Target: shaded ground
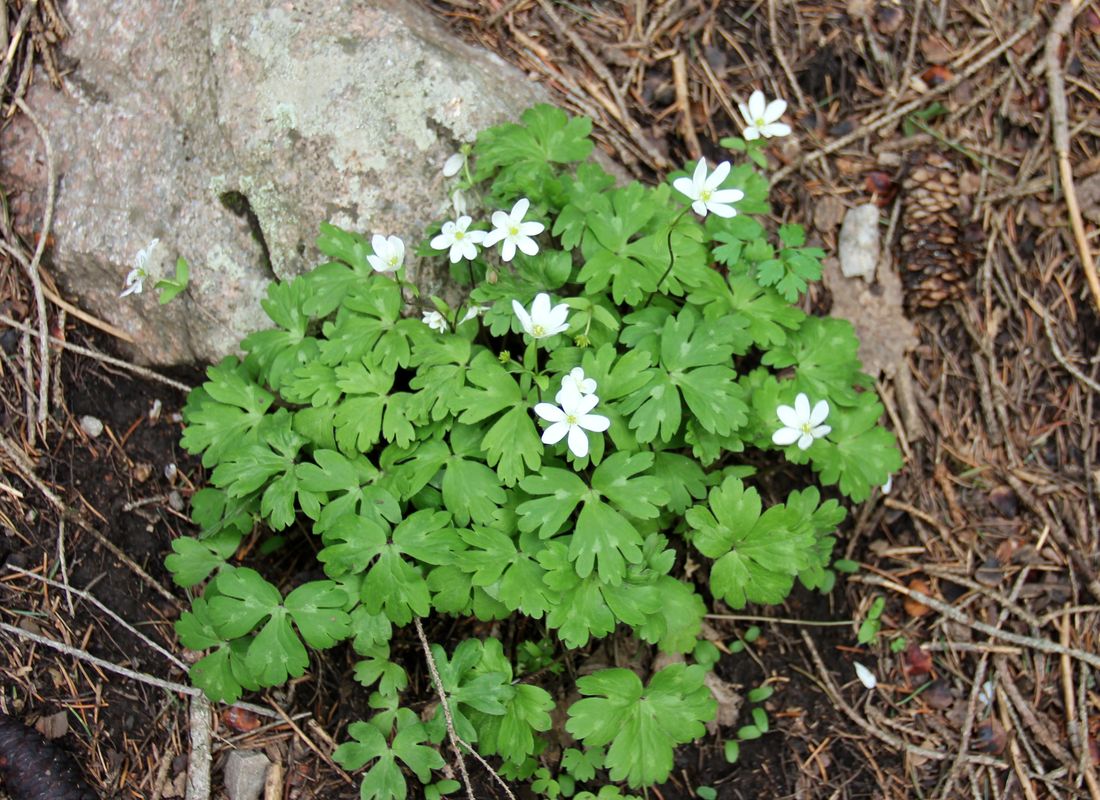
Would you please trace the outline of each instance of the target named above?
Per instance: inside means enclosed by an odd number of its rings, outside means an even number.
[[[771,145],[776,220],[800,222],[831,253],[845,208],[876,202],[916,336],[906,358],[884,357],[879,386],[908,463],[888,496],[877,496],[847,521],[841,547],[862,569],[826,597],[799,593],[783,607],[749,610],[788,623],[735,619],[714,607],[714,639],[728,648],[755,623],[763,632],[743,653],[723,655],[717,672],[740,693],[768,681],[770,733],[743,746],[739,764],[726,764],[721,745],[748,716],[681,752],[673,778],[652,795],[690,798],[701,784],[717,788],[720,797],[1100,797],[1094,778],[1100,702],[1083,654],[1098,653],[1097,513],[1097,304],[1087,287],[1051,140],[1063,107],[1071,137],[1068,157],[1092,249],[1099,215],[1098,95],[1088,76],[1098,75],[1100,18],[1093,6],[1077,15],[1051,53],[1066,92],[1052,94],[1044,51],[1058,3],[1004,2],[622,2],[552,3],[547,0],[434,0],[428,4],[462,36],[494,50],[544,81],[564,106],[595,118],[598,137],[611,154],[647,181],[688,157],[724,158],[716,141],[741,127],[734,106],[755,88],[789,99],[794,136]],[[2,337],[2,432],[0,622],[148,675],[186,683],[171,625],[185,597],[170,584],[160,562],[172,538],[188,529],[183,504],[203,474],[177,450],[182,392],[87,356],[55,349],[50,421],[30,434],[27,397],[38,378],[37,342],[11,326]],[[1,629],[2,710],[56,734],[107,797],[180,797],[189,747],[188,698],[111,672]],[[283,693],[252,699],[295,720],[219,712],[214,728],[215,775],[230,747],[262,749],[286,771],[285,797],[355,797],[355,788],[309,747],[327,753],[366,702],[349,677],[353,658],[338,649]],[[36,328],[35,302],[20,264],[6,258],[0,267],[0,313]],[[51,306],[48,325],[68,341],[110,350],[112,342]],[[62,536],[68,580],[118,614],[132,631],[90,603],[16,570],[64,581],[58,550]],[[425,704],[433,702],[413,639],[394,644]],[[850,285],[816,286],[807,302],[816,311],[840,308]],[[881,630],[870,644],[857,643],[857,628],[881,597]],[[280,555],[264,571],[291,578],[310,563]],[[875,671],[880,685],[870,693],[854,680],[854,659]],[[427,629],[435,642],[463,633],[441,619]],[[80,427],[83,414],[101,419],[105,432],[92,438]],[[630,656],[611,647],[577,656],[612,661]],[[109,552],[95,533],[119,546],[130,564]],[[478,797],[501,796],[482,775]],[[902,337],[899,318],[888,326],[884,340]],[[889,294],[882,276],[870,297]]]

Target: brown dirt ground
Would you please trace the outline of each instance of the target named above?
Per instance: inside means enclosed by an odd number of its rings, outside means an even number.
[[[1068,157],[1092,249],[1100,216],[1098,94],[1100,13],[1085,2],[1052,57],[1066,90],[1052,93],[1044,50],[1059,3],[997,0],[978,2],[643,0],[568,3],[545,0],[424,0],[459,36],[494,50],[545,84],[563,106],[593,117],[601,146],[640,178],[651,179],[686,158],[723,156],[716,141],[740,128],[733,101],[758,88],[789,99],[795,135],[771,145],[776,220],[801,222],[832,253],[842,211],[861,202],[877,202],[890,221],[885,240],[903,280],[917,340],[906,356],[887,361],[879,386],[907,460],[890,496],[877,496],[846,522],[840,548],[863,568],[827,596],[797,593],[782,607],[749,610],[772,619],[744,654],[723,656],[717,672],[738,691],[771,682],[770,733],[743,746],[740,764],[725,764],[721,744],[748,717],[680,752],[672,779],[651,796],[673,800],[713,785],[721,798],[1098,797],[1100,695],[1079,653],[1098,653],[1097,518],[1097,300],[1088,289],[1051,137],[1063,108],[1071,136]],[[103,796],[134,799],[181,796],[190,736],[186,695],[122,677],[26,638],[31,633],[142,673],[185,684],[171,623],[186,600],[160,565],[171,539],[190,530],[181,505],[204,476],[178,446],[181,391],[85,355],[51,349],[55,377],[50,420],[30,436],[26,397],[38,371],[34,337],[10,325],[1,335],[0,621],[19,630],[0,629],[1,709],[46,731],[71,751]],[[232,718],[222,709],[214,720],[215,776],[231,748],[262,749],[286,771],[285,798],[355,798],[356,790],[308,746],[327,753],[366,703],[349,679],[352,657],[338,648],[285,690],[251,699],[297,719]],[[916,213],[937,187],[914,183],[913,172],[931,152],[945,158],[962,191],[947,198],[956,234],[941,255],[916,245],[923,224]],[[38,322],[25,272],[5,256],[0,263],[0,313],[34,327]],[[69,342],[115,352],[112,340],[50,305],[49,328]],[[825,628],[809,621],[862,620],[876,597],[885,600],[881,633],[871,645],[857,645],[855,623]],[[34,41],[49,74],[53,2],[44,0],[15,64]],[[58,547],[63,540],[68,580],[127,621],[130,631],[87,600],[28,576],[15,568],[63,581]],[[432,701],[414,639],[396,644],[425,706]],[[263,564],[268,575],[299,576],[310,563],[291,549]],[[710,622],[719,641],[732,643],[753,621],[715,617]],[[815,288],[807,303],[822,312],[841,302],[839,285]],[[468,632],[445,619],[429,625],[428,637],[446,643]],[[879,688],[868,693],[853,678],[856,658],[879,675]],[[94,439],[81,431],[83,414],[103,420],[105,432]],[[502,796],[484,775],[477,776],[478,797]],[[939,102],[944,113],[902,123]],[[620,647],[576,656],[609,660]],[[29,247],[7,230],[3,240],[25,253]],[[15,68],[7,89],[19,93],[21,69]],[[995,686],[992,704],[980,696],[985,680]],[[118,545],[129,564],[107,550],[101,538]],[[192,370],[173,377],[191,385],[201,378]],[[22,4],[7,0],[11,26]],[[900,639],[921,649],[891,650]]]

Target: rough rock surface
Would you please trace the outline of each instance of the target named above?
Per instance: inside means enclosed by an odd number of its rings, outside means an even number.
[[[226,759],[224,780],[226,792],[230,800],[258,800],[263,790],[270,762],[266,755],[261,752],[246,750],[232,750]]]
[[[420,240],[425,225],[450,211],[439,168],[448,155],[484,127],[511,119],[542,97],[532,82],[494,57],[461,44],[411,0],[333,0],[326,2],[271,2],[267,0],[72,0],[65,9],[74,33],[63,54],[79,64],[68,77],[67,94],[54,91],[43,75],[34,84],[27,100],[49,131],[60,180],[49,265],[71,299],[133,335],[136,358],[158,364],[212,360],[234,350],[241,336],[267,324],[259,304],[271,276],[292,276],[316,264],[315,239],[320,221],[329,221],[365,233],[397,234],[412,244]],[[18,119],[0,135],[0,156],[19,231],[32,240],[40,224],[46,184],[45,150],[27,119]],[[164,307],[158,306],[150,283],[173,274],[177,255],[191,263],[191,291]],[[145,293],[117,299],[135,253],[157,237]],[[420,274],[412,262],[410,277],[430,291],[440,276]]]

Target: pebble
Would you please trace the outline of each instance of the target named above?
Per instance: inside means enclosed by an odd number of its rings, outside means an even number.
[[[104,425],[102,421],[96,417],[89,415],[85,415],[80,418],[79,423],[82,430],[90,437],[94,439],[101,435],[104,429]]]
[[[843,275],[848,278],[861,277],[869,283],[873,281],[879,256],[879,244],[880,240],[879,223],[880,211],[874,203],[868,203],[849,210],[845,215],[838,241],[839,258]]]
[[[270,763],[269,759],[261,752],[245,750],[236,750],[229,753],[226,761],[224,778],[226,793],[231,800],[258,800],[263,789]]]

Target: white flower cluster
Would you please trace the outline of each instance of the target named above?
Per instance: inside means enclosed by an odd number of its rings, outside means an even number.
[[[430,244],[433,249],[448,252],[451,263],[456,263],[461,260],[474,260],[478,254],[478,246],[487,248],[501,242],[501,259],[506,262],[511,261],[518,250],[529,256],[537,254],[538,246],[533,237],[543,232],[546,228],[543,223],[524,220],[531,204],[527,198],[520,198],[510,212],[496,211],[491,218],[494,227],[491,231],[469,230],[472,219],[467,215],[460,216],[455,220],[444,223],[441,233],[431,240]]]
[[[134,259],[134,267],[130,270],[125,279],[124,289],[119,296],[120,299],[132,294],[140,294],[143,290],[143,282],[148,276],[148,265],[153,251],[159,242],[159,238],[154,238],[148,246],[138,251]]]
[[[542,402],[534,405],[534,412],[542,419],[551,423],[543,432],[542,441],[546,444],[555,444],[566,437],[569,450],[578,458],[584,458],[589,452],[589,441],[586,431],[602,433],[610,427],[609,417],[591,413],[600,401],[595,393],[597,386],[594,380],[585,376],[582,368],[576,367],[561,379],[561,387],[555,397],[555,404]]]

